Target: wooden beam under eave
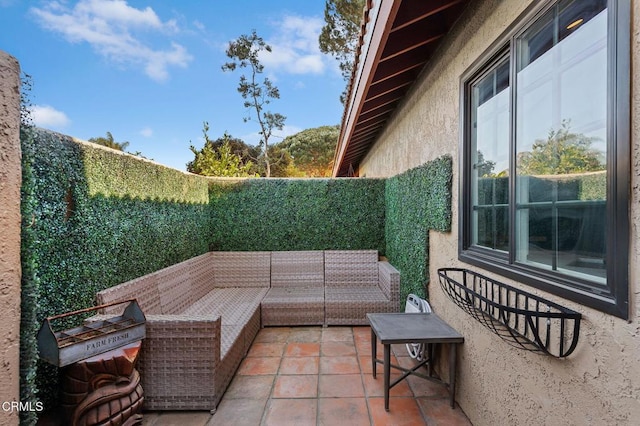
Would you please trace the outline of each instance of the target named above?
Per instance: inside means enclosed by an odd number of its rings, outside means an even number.
[[[440,0],[437,2],[434,0],[429,0],[431,1],[413,2],[409,5],[414,9],[409,10],[409,7],[400,9],[397,15],[392,32],[399,30],[444,11],[464,1],[465,0]]]
[[[369,102],[373,100],[378,99],[390,94],[400,91],[406,87],[410,85],[415,81],[411,80],[410,81],[406,81],[380,93],[375,94],[370,97],[368,96],[365,102]],[[403,90],[403,94],[405,92],[407,92]]]
[[[381,65],[381,64],[377,67],[374,80],[372,83],[372,86],[377,85],[405,73],[410,73],[414,70],[415,76],[412,77],[415,79],[421,68],[426,64],[427,60],[425,60],[404,67],[398,70],[394,67],[390,74],[386,75],[387,74]],[[384,77],[380,77],[379,74],[384,75]]]
[[[365,110],[365,109],[362,110],[367,112],[365,113],[369,113],[376,110],[387,106],[397,101],[399,99],[391,99],[391,100],[378,104],[372,106],[372,107]]]
[[[381,58],[380,62],[385,62],[402,55],[409,52],[414,51],[419,48],[431,44],[440,39],[447,33],[443,32],[432,36],[425,40],[412,44],[412,45],[395,52],[383,58]]]
[[[372,112],[367,113],[363,114],[360,115],[360,120],[358,120],[358,124],[364,123],[372,120],[380,118],[386,115],[389,115],[395,108],[391,107],[384,110],[380,112],[373,112],[373,114],[369,118],[368,114],[372,114]],[[384,120],[386,119],[381,119]]]
[[[379,121],[371,123],[365,126],[361,127],[360,128],[361,123],[357,124],[355,129],[354,134],[355,135],[364,131],[374,128],[378,129],[384,126],[384,122],[383,120],[379,120]]]

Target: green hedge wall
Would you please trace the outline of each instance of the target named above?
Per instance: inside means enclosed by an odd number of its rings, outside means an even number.
[[[206,199],[208,180],[171,170],[167,172],[164,167],[86,144],[78,143],[65,136],[40,130],[23,131],[22,144],[24,178],[22,191],[23,213],[23,262],[27,272],[23,277],[23,324],[30,323],[34,317],[38,327],[45,317],[92,306],[97,291],[134,278],[206,252],[208,248],[209,223]],[[37,377],[38,397],[23,400],[41,400],[49,407],[57,396],[57,370],[40,362]],[[25,348],[23,361],[23,389],[33,389],[33,355]],[[153,194],[153,199],[138,197],[146,185]],[[32,336],[33,327],[23,327],[23,335]],[[115,165],[126,164],[127,170]],[[100,189],[92,193],[90,186]]]
[[[211,249],[247,251],[256,250],[312,250],[335,249],[376,249],[383,254],[385,249],[384,234],[385,207],[384,202],[384,179],[247,179],[243,180],[213,180],[210,189],[210,200],[212,224]]]
[[[428,230],[451,231],[451,200],[452,160],[450,156],[444,156],[386,180],[385,200],[386,204],[386,221],[385,234],[387,259],[401,272],[401,303],[404,304],[407,294],[413,293],[427,298],[426,290],[429,278],[429,253]]]

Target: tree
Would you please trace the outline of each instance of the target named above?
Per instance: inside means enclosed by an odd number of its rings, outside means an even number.
[[[324,14],[325,20],[325,24],[322,29],[319,38],[319,47],[322,52],[333,56],[338,60],[340,69],[343,77],[348,85],[353,70],[356,51],[360,32],[365,0],[326,0]],[[345,89],[341,95],[340,99],[343,104],[345,103],[347,94]]]
[[[129,144],[129,142],[116,142],[110,131],[106,131],[106,137],[100,137],[90,138],[89,141],[90,142],[105,146],[120,151],[124,151]]]
[[[554,175],[580,173],[604,170],[606,166],[601,152],[591,147],[596,138],[570,132],[570,121],[564,120],[559,130],[550,130],[547,140],[535,140],[531,152],[522,153],[519,157],[519,173],[527,175]]]
[[[488,177],[493,176],[493,172],[495,167],[496,162],[489,160],[485,160],[484,156],[482,152],[478,150],[477,153],[477,159],[476,168],[478,172],[478,177]]]
[[[263,73],[264,67],[260,62],[258,57],[261,52],[271,52],[271,47],[254,31],[249,35],[241,35],[237,40],[230,42],[226,54],[231,60],[222,66],[223,71],[233,71],[237,68],[249,68],[249,77],[241,75],[237,90],[245,100],[244,105],[250,112],[248,116],[244,118],[245,122],[254,120],[260,125],[260,141],[259,145],[262,149],[261,158],[266,168],[266,177],[271,177],[271,163],[269,155],[269,140],[274,129],[282,130],[286,117],[278,113],[272,113],[264,109],[272,100],[280,97],[278,88],[266,77],[259,82],[259,75]],[[251,113],[255,114],[254,118]]]
[[[193,173],[207,176],[230,177],[251,177],[257,174],[253,171],[255,165],[250,161],[243,161],[240,155],[234,153],[232,143],[237,143],[226,132],[222,138],[215,141],[210,140],[208,135],[209,127],[208,122],[203,122],[203,133],[205,141],[203,148],[198,150],[191,144],[190,149],[195,155],[195,159],[187,164],[187,170]]]
[[[287,137],[278,145],[287,150],[293,159],[294,166],[306,176],[311,177],[327,177],[331,176],[335,151],[339,135],[339,126],[322,126],[315,128],[307,129],[296,134]]]

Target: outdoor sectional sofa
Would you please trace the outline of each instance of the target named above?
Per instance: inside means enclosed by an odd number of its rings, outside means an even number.
[[[366,312],[394,312],[399,310],[399,272],[386,261],[380,261],[376,250],[340,251],[242,252],[210,252],[99,292],[96,297],[99,305],[136,298],[146,317],[146,336],[138,366],[144,391],[144,408],[150,410],[214,410],[261,327],[269,326],[318,325],[367,325]],[[116,314],[118,307],[105,308],[104,314]]]

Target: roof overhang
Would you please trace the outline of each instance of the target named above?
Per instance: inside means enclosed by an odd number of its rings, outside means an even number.
[[[348,176],[359,167],[360,162],[368,152],[389,119],[441,42],[471,0],[381,0],[365,12],[365,21],[354,72],[350,84],[348,100],[343,117],[340,136],[336,150],[333,176]]]

